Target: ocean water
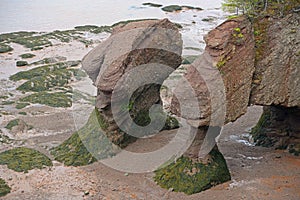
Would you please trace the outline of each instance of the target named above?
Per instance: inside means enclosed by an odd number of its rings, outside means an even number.
[[[216,8],[220,8],[222,0],[156,0],[152,1],[142,0],[0,0],[0,33],[19,31],[47,31],[56,30],[71,29],[75,26],[88,24],[99,25],[110,25],[119,21],[131,19],[158,18],[172,17],[172,14],[162,12],[160,8],[154,8],[142,6],[142,3],[147,2],[159,3],[165,6],[174,4],[181,5],[188,5],[200,7],[206,10],[213,10]]]

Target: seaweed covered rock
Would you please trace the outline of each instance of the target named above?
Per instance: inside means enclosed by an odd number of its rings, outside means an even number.
[[[0,178],[0,197],[3,196],[4,196],[9,193],[10,193],[11,189],[6,183],[3,179]]]
[[[87,122],[81,129],[76,132],[68,139],[58,146],[51,149],[51,153],[57,161],[61,162],[68,166],[81,166],[90,164],[100,159],[103,159],[112,156],[119,151],[117,146],[116,146],[111,143],[103,132],[107,127],[107,126],[99,114],[98,110],[96,108],[91,114]]]
[[[208,154],[209,158],[207,162],[200,161],[196,161],[188,157],[183,156],[176,161],[172,163],[166,167],[159,169],[155,172],[155,176],[154,179],[161,187],[169,189],[172,188],[177,192],[183,192],[187,194],[192,194],[197,193],[210,188],[218,184],[223,183],[231,179],[229,171],[225,160],[222,154],[217,150],[219,149],[215,148]]]
[[[152,106],[156,104],[161,104],[160,93],[160,87],[162,83],[168,76],[173,71],[181,64],[182,41],[181,36],[176,25],[167,20],[163,20],[148,20],[133,22],[116,26],[113,30],[111,36],[88,54],[84,58],[82,62],[83,67],[98,89],[98,93],[96,102],[96,106],[99,110],[101,115],[108,126],[106,133],[112,142],[120,146],[124,146],[135,138],[126,134],[127,130],[132,128],[132,124],[138,123],[138,126],[147,126],[149,119],[149,111]],[[155,110],[158,114],[154,117],[160,119],[160,115],[161,111]],[[136,137],[142,137],[143,135],[136,135]],[[114,111],[114,107],[119,109]],[[127,116],[129,111],[130,117]]]
[[[37,168],[40,169],[44,168],[46,166],[52,166],[52,163],[50,159],[46,156],[38,151],[31,149],[23,147],[19,147],[17,148],[11,149],[4,152],[0,153],[0,165],[7,165],[8,168],[18,172],[28,172],[29,170]]]

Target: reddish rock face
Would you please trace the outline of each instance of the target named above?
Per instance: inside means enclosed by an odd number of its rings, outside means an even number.
[[[251,24],[249,20],[243,17],[231,20],[228,20],[213,30],[209,32],[205,39],[207,46],[204,54],[194,61],[194,63],[187,67],[187,71],[184,78],[192,87],[198,102],[198,107],[200,114],[196,116],[180,113],[180,104],[178,98],[173,98],[171,107],[171,111],[176,114],[181,114],[183,118],[194,119],[194,126],[209,126],[207,125],[221,126],[225,123],[235,120],[246,112],[249,101],[251,88],[252,78],[254,70],[255,51],[254,49],[255,43]],[[183,106],[186,103],[188,106],[191,99],[189,96],[190,90],[184,88],[181,83],[178,87],[175,92],[186,99],[181,100]],[[217,113],[224,103],[225,107],[223,124],[213,122],[211,116]],[[220,95],[226,95],[222,98],[216,100]],[[223,115],[221,113],[217,115]]]
[[[208,34],[205,39],[207,44],[206,51],[212,57],[213,65],[219,69],[225,86],[226,94],[226,122],[234,121],[246,112],[248,106],[250,95],[252,79],[255,68],[254,64],[255,56],[255,42],[251,22],[247,19],[243,17],[226,21]]]

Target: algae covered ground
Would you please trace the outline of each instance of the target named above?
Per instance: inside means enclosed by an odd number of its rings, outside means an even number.
[[[23,147],[20,147],[12,149],[0,153],[0,165],[7,165],[8,168],[18,172],[23,172],[27,173],[29,170],[37,168],[40,169],[44,168],[46,166],[52,166],[52,163],[50,159],[38,151],[31,149]]]
[[[81,166],[90,164],[98,160],[113,156],[118,151],[118,147],[111,143],[103,131],[106,129],[106,125],[96,109],[91,113],[91,114],[87,122],[81,129],[76,132],[68,139],[58,146],[52,149],[51,153],[57,161],[61,162],[68,166]]]
[[[0,197],[3,196],[4,196],[10,192],[11,190],[11,189],[6,183],[4,180],[0,178]]]

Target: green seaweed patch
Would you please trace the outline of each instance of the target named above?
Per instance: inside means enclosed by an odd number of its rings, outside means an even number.
[[[7,136],[2,134],[2,132],[0,129],[0,143],[5,144],[11,144],[12,143],[12,139],[11,139]]]
[[[22,109],[30,105],[31,104],[24,102],[26,103],[23,102],[19,102],[21,103],[17,103],[16,108],[17,109]]]
[[[22,37],[30,37],[34,35],[35,34],[37,34],[37,32],[32,32],[21,31],[17,32],[9,33],[0,34],[0,42],[5,42],[3,41],[9,42],[13,41],[15,39]]]
[[[16,119],[9,121],[9,123],[4,127],[7,129],[12,130],[12,128],[18,125],[19,125],[20,119]]]
[[[10,80],[14,81],[18,81],[23,79],[27,81],[20,85],[17,89],[24,92],[28,92],[30,91],[37,92],[46,91],[57,88],[66,87],[73,77],[81,77],[82,73],[80,75],[79,69],[72,68],[80,63],[79,61],[66,61],[68,62],[63,62],[39,67],[26,71],[19,72],[11,76],[10,75]]]
[[[19,147],[0,153],[0,165],[7,165],[8,168],[18,172],[23,172],[27,173],[30,170],[37,168],[37,169],[41,169],[45,167],[46,166],[52,166],[52,162],[51,161],[48,157],[36,150],[23,147]]]
[[[68,139],[58,146],[51,149],[51,153],[57,161],[61,162],[68,166],[81,166],[90,164],[98,160],[113,156],[119,148],[112,144],[103,131],[107,129],[108,125],[105,121],[100,115],[96,108],[91,114],[86,124],[80,129],[76,132]]]
[[[38,35],[36,36],[26,37],[22,37],[16,38],[11,41],[12,42],[22,45],[27,48],[33,49],[37,47],[42,47],[51,46],[52,44],[50,40],[46,37],[42,35]]]
[[[0,95],[0,99],[8,99],[9,97],[5,95],[1,96]]]
[[[17,61],[16,64],[16,66],[20,67],[25,66],[29,65],[28,64],[28,62],[26,61]]]
[[[161,9],[166,12],[170,12],[181,11],[182,10],[182,6],[176,5],[168,5],[170,6],[166,6]]]
[[[14,101],[4,101],[3,100],[2,105],[11,105],[15,103]]]
[[[33,126],[26,124],[23,120],[19,119],[14,119],[10,121],[9,121],[7,125],[5,127],[6,129],[11,130],[14,128],[12,127],[18,126],[20,124],[24,124],[29,130],[33,128]]]
[[[160,4],[151,3],[149,2],[147,3],[143,3],[142,5],[151,7],[155,7],[158,8],[164,6]]]
[[[13,48],[6,44],[0,43],[0,53],[6,53],[14,50],[13,49]]]
[[[203,164],[198,162],[193,162],[190,158],[184,157],[179,158],[176,162],[174,162],[167,166],[161,168],[155,171],[154,180],[162,187],[168,189],[173,188],[177,192],[183,192],[189,195],[203,191],[210,188],[214,186],[231,180],[231,177],[225,160],[223,156],[217,149],[213,149],[210,153],[211,158],[211,162],[207,164]]]
[[[76,25],[75,30],[89,32],[96,34],[98,34],[104,32],[111,32],[111,26],[103,26],[89,25],[86,25],[82,26],[77,26]]]
[[[37,55],[35,55],[31,53],[24,53],[26,54],[22,54],[19,56],[23,59],[32,58],[36,56]]]
[[[43,92],[38,92],[22,98],[21,97],[20,101],[25,102],[29,102],[35,104],[39,104],[46,105],[52,107],[71,107],[72,105],[72,95],[67,93],[68,92],[51,92],[41,91]]]
[[[83,35],[86,31],[97,34],[103,32],[111,32],[111,26],[99,26],[101,27],[88,25],[86,26],[79,26],[74,29],[70,30],[62,30],[64,31],[57,30],[48,33],[28,32],[23,31],[21,32],[8,33],[4,34],[0,34],[0,50],[2,49],[3,52],[11,51],[13,49],[5,44],[12,43],[16,43],[22,45],[27,48],[31,49],[33,51],[40,50],[46,47],[52,46],[51,40],[55,40],[66,43],[70,42],[74,40],[84,39]]]
[[[9,193],[10,193],[11,189],[6,183],[4,180],[0,178],[0,197],[4,196]]]
[[[54,64],[50,65],[47,65],[39,67],[26,71],[19,72],[11,76],[10,77],[9,79],[13,81],[26,80],[28,80],[38,76],[41,76],[41,74],[48,74],[57,70],[64,69],[65,69],[70,66],[69,65],[67,62],[62,62]]]
[[[44,58],[41,60],[31,63],[30,65],[37,65],[50,64],[57,63],[62,61],[66,61],[67,59],[66,57],[58,56],[56,57]]]
[[[27,115],[27,113],[25,112],[20,112],[17,114],[23,115]]]

